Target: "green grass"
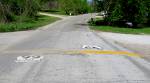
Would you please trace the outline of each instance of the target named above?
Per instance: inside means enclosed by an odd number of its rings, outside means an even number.
[[[102,31],[107,32],[121,33],[128,34],[150,34],[150,27],[136,28],[137,29],[133,28],[128,28],[122,27],[108,26],[99,26],[94,23],[90,23],[90,22],[89,20],[89,25],[91,25],[91,27],[90,28],[94,30]],[[104,19],[102,18],[101,18],[97,17],[99,18],[94,18],[94,22],[98,21],[102,21]]]
[[[109,32],[121,33],[130,34],[150,34],[150,27],[141,28],[139,29],[125,28],[116,27],[110,26],[91,26],[91,29],[102,31]]]
[[[4,24],[0,24],[0,32],[10,32],[19,31],[30,30],[37,29],[37,28],[51,23],[56,21],[60,19],[60,18],[53,17],[47,16],[39,16],[37,20],[30,19],[30,21],[28,18],[28,21],[18,22],[13,22]]]

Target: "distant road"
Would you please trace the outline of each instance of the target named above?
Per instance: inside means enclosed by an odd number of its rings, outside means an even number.
[[[66,18],[68,16],[63,15],[59,15],[47,13],[40,12],[39,14],[44,15],[56,17],[61,18]]]
[[[150,83],[150,63],[142,58],[138,55],[134,54],[130,51],[115,44],[114,44],[103,37],[98,35],[89,29],[87,22],[91,17],[91,13],[83,15],[68,17],[51,25],[48,25],[48,27],[39,29],[37,32],[24,39],[24,41],[17,42],[1,52],[0,55],[0,83]],[[23,55],[25,60],[24,62],[19,62],[19,61]],[[35,58],[39,59],[41,60],[35,60]],[[92,16],[96,16],[94,13]],[[18,56],[18,61],[17,59]]]

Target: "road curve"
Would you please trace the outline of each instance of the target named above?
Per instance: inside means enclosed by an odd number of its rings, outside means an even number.
[[[0,54],[0,83],[150,83],[150,62],[143,59],[139,56],[141,55],[133,56],[130,55],[137,55],[126,49],[114,44],[101,36],[99,36],[88,28],[87,21],[91,18],[91,14],[82,15],[69,17],[68,17],[58,22],[53,24],[47,28],[40,29],[29,37],[24,39],[24,41],[21,41],[11,46],[4,50]]]

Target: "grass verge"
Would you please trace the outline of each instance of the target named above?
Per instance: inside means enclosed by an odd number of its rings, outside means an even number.
[[[91,26],[91,29],[102,31],[109,32],[121,33],[130,34],[150,34],[150,27],[141,28],[139,29],[128,28],[124,28],[109,26]]]
[[[91,19],[94,21],[91,21],[90,19],[89,24],[91,27],[90,28],[94,30],[102,31],[107,32],[121,33],[128,34],[150,34],[150,27],[137,28],[133,28],[121,27],[112,26],[102,25],[97,25],[96,22],[101,21],[104,19],[102,17],[98,17],[98,18]]]
[[[30,30],[37,29],[37,28],[51,23],[56,21],[60,19],[60,18],[53,17],[40,15],[40,17],[39,15],[37,20],[35,20],[31,19],[27,21],[19,22],[15,22],[3,24],[0,24],[0,32],[8,32],[21,31]]]

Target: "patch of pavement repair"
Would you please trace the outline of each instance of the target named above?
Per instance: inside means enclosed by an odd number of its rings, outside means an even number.
[[[40,56],[31,55],[27,56],[18,56],[15,61],[16,62],[38,62],[42,60],[43,58],[44,60],[44,56]]]

